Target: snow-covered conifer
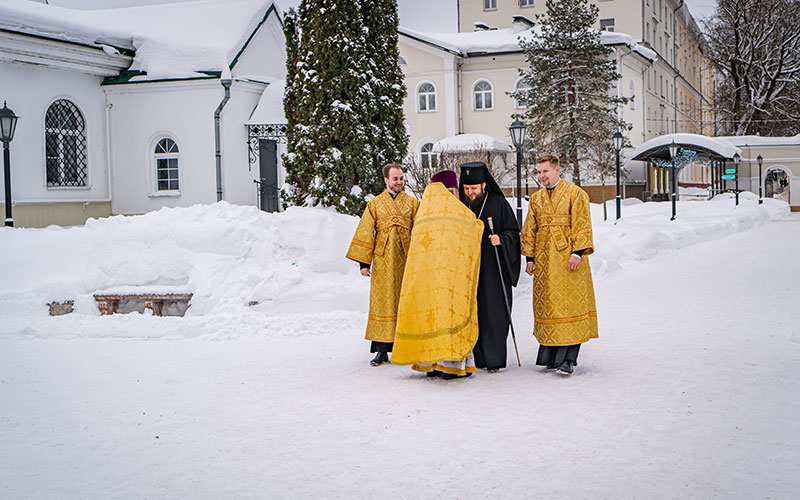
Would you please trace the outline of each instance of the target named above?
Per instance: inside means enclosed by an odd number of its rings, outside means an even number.
[[[370,81],[369,105],[366,116],[371,129],[370,140],[372,148],[372,161],[363,177],[371,177],[372,181],[368,184],[375,195],[384,188],[381,170],[386,163],[400,163],[406,155],[408,143],[408,136],[404,122],[403,103],[406,93],[404,77],[399,65],[397,0],[362,0],[362,9],[366,31],[367,71]]]
[[[339,2],[335,0],[302,0],[298,12],[290,11],[285,22],[287,46],[287,86],[284,103],[288,120],[288,152],[284,157],[288,183],[293,188],[283,195],[288,204],[306,205],[320,203],[346,213],[361,214],[365,205],[365,197],[377,194],[383,189],[381,167],[386,163],[399,160],[405,152],[405,131],[402,127],[402,101],[405,92],[397,63],[396,5],[394,1],[377,1]],[[382,59],[393,59],[396,71],[389,71],[390,64]],[[402,129],[401,142],[396,139],[396,129]]]
[[[540,153],[555,153],[564,158],[564,171],[570,163],[572,180],[580,186],[581,180],[581,163],[584,169],[590,168],[590,163],[586,162],[592,141],[610,141],[610,135],[597,135],[597,129],[629,129],[617,116],[616,108],[630,99],[609,94],[609,88],[619,77],[614,63],[609,57],[611,49],[601,44],[599,31],[593,27],[598,17],[598,8],[584,0],[546,0],[546,14],[537,16],[538,36],[520,41],[530,67],[520,73],[531,90],[514,92],[513,96],[525,102],[528,108],[525,114],[532,146]]]

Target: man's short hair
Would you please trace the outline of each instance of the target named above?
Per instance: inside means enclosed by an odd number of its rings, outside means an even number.
[[[389,173],[391,169],[396,168],[401,170],[402,173],[403,169],[401,165],[393,163],[390,163],[385,165],[382,170],[383,174],[383,177],[387,179],[389,178]]]
[[[537,163],[549,162],[554,165],[558,166],[559,164],[559,160],[558,156],[551,154],[542,154],[544,155],[540,155],[537,159]]]

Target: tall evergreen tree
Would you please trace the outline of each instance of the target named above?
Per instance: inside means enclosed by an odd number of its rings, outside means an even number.
[[[358,2],[341,2],[334,0],[302,0],[298,10],[287,13],[284,25],[287,42],[287,85],[284,104],[289,126],[287,131],[288,151],[284,158],[288,182],[293,188],[283,194],[287,204],[306,205],[320,203],[346,213],[362,213],[368,196],[378,194],[383,188],[381,169],[385,163],[399,161],[405,153],[407,142],[403,125],[402,102],[405,92],[398,66],[396,1],[362,0]]]
[[[376,176],[371,185],[373,194],[379,193],[383,188],[381,169],[386,163],[401,163],[407,154],[408,138],[403,111],[403,103],[406,93],[404,77],[399,64],[398,33],[398,12],[396,0],[361,0],[364,23],[366,31],[367,71],[370,81],[370,93],[369,98],[371,105],[367,110],[367,116],[372,132],[370,138],[372,157],[372,162],[364,176],[371,175]]]
[[[609,59],[610,49],[600,43],[600,32],[594,27],[598,16],[598,8],[584,0],[546,0],[546,14],[536,16],[539,27],[539,35],[520,41],[530,68],[520,72],[530,89],[516,92],[512,96],[526,102],[528,109],[525,115],[532,145],[540,153],[557,153],[572,166],[572,181],[579,186],[581,182],[581,162],[589,158],[593,141],[610,141],[610,137],[597,137],[598,123],[612,123],[612,128],[629,129],[616,114],[616,107],[627,102],[630,98],[609,96],[609,88],[620,76],[616,71],[614,62]]]

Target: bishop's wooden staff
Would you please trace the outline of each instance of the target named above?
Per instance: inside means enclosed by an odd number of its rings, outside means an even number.
[[[509,302],[506,290],[499,256],[499,252],[496,246],[493,246],[498,266],[498,270],[500,275],[501,285],[502,288],[511,331],[516,355],[518,362],[518,366],[522,367],[519,357],[513,324]],[[492,217],[488,217],[488,223],[491,235],[495,234],[493,230],[493,222]]]

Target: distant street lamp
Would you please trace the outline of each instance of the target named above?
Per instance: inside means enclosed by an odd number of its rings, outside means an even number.
[[[516,149],[517,186],[517,218],[520,229],[522,226],[521,188],[521,173],[522,151],[522,147],[525,141],[526,127],[524,123],[516,118],[509,128],[513,144]]]
[[[18,118],[11,109],[8,108],[4,100],[4,106],[0,110],[0,140],[3,144],[4,176],[5,198],[5,210],[6,214],[5,221],[5,226],[13,227],[11,191],[10,160],[9,144],[13,139]]]
[[[617,130],[612,137],[613,145],[616,156],[616,196],[615,200],[616,206],[616,221],[621,217],[621,207],[620,184],[620,152],[622,148],[624,139],[623,135]]]
[[[739,192],[738,183],[739,175],[738,168],[741,158],[738,152],[733,155],[733,160],[736,172],[735,183],[735,205],[738,206],[739,202]]]
[[[669,153],[671,158],[672,164],[672,215],[670,221],[675,220],[676,216],[676,179],[675,162],[678,151],[678,147],[673,140],[669,148]]]
[[[525,161],[526,167],[525,192],[526,200],[530,199],[529,198],[529,165],[532,160],[536,166],[536,149],[528,149],[528,157],[526,163]]]
[[[762,193],[762,168],[763,158],[761,154],[760,153],[757,157],[757,161],[759,168],[759,198],[758,202],[759,204],[763,204]]]

